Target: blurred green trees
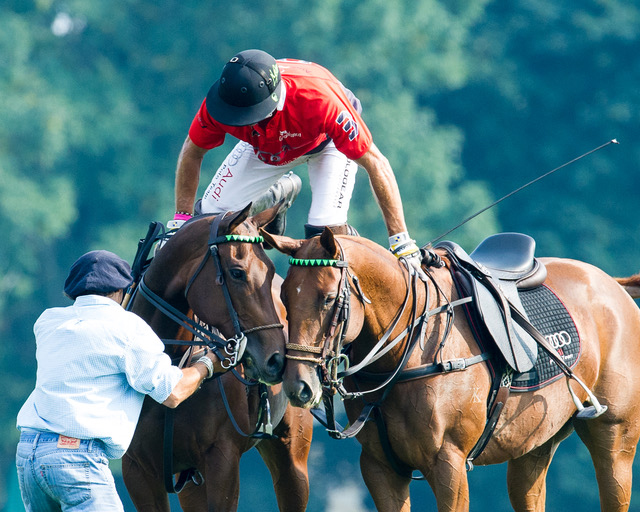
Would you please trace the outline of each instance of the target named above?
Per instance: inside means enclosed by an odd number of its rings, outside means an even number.
[[[538,239],[539,253],[584,259],[614,274],[632,274],[640,265],[640,240],[636,209],[638,194],[640,62],[637,58],[639,7],[623,0],[586,0],[559,4],[541,0],[504,3],[486,0],[414,0],[351,2],[341,0],[219,3],[194,0],[153,2],[149,0],[8,0],[0,5],[0,209],[4,234],[0,250],[0,379],[7,402],[0,423],[6,435],[0,444],[0,475],[13,470],[16,412],[34,384],[35,368],[31,325],[45,307],[68,304],[60,291],[69,266],[81,252],[104,247],[130,260],[150,220],[166,221],[173,215],[173,176],[176,159],[195,111],[226,60],[240,49],[261,48],[278,57],[310,59],[331,69],[363,101],[365,118],[379,147],[391,161],[398,179],[411,235],[423,245],[489,203],[547,171],[614,137],[621,142],[569,167],[500,204],[447,236],[470,250],[484,237],[499,230],[523,231]],[[349,220],[364,235],[386,245],[386,232],[363,170],[359,174]],[[307,186],[290,212],[288,234],[300,237],[310,199]],[[202,182],[205,186],[233,140],[206,156]],[[564,484],[563,491],[573,497],[571,484]],[[0,508],[5,483],[0,480]]]

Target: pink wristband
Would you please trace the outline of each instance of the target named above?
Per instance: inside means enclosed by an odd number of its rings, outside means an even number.
[[[174,216],[174,220],[181,220],[186,221],[192,218],[192,215],[184,212],[176,212]]]

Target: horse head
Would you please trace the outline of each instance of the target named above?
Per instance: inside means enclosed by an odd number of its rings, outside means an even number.
[[[308,408],[316,406],[321,401],[323,385],[331,388],[339,384],[338,367],[344,360],[342,350],[345,345],[353,341],[361,334],[365,321],[365,304],[367,300],[355,268],[357,257],[347,261],[346,249],[368,246],[373,243],[361,238],[336,236],[326,227],[321,236],[306,240],[298,240],[264,233],[265,240],[281,252],[290,255],[290,267],[282,287],[282,299],[288,314],[289,341],[286,354],[287,362],[283,381],[285,392],[294,406]],[[361,259],[356,265],[367,265]]]
[[[274,283],[275,267],[263,249],[258,230],[269,223],[278,212],[279,204],[249,218],[249,204],[242,211],[195,218],[184,225],[155,256],[144,277],[145,285],[182,313],[195,316],[202,322],[217,329],[227,339],[246,337],[246,347],[241,361],[248,377],[270,384],[282,381],[286,338],[283,327],[284,309],[279,297],[279,280]],[[151,313],[147,308],[147,314],[142,316],[148,319],[160,337],[176,335],[180,330],[179,326],[156,311]]]

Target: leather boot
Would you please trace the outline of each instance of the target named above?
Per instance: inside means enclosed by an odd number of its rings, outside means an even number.
[[[301,180],[294,172],[290,172],[284,175],[261,196],[253,201],[250,211],[250,215],[254,215],[267,209],[275,205],[283,199],[285,200],[279,212],[273,220],[264,229],[271,234],[280,235],[284,234],[286,226],[286,212],[298,195],[301,189]]]
[[[359,234],[355,228],[347,223],[334,225],[324,226],[318,226],[307,224],[306,223],[304,227],[305,231],[305,238],[309,239],[322,233],[325,227],[329,227],[334,234],[343,235],[359,236]]]

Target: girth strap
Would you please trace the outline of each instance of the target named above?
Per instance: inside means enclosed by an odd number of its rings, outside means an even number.
[[[468,471],[473,470],[473,462],[485,449],[495,430],[499,418],[509,397],[510,393],[513,376],[513,372],[511,368],[507,366],[501,380],[496,392],[495,385],[488,405],[488,418],[483,431],[480,437],[468,456],[466,462]]]
[[[173,456],[173,443],[174,417],[175,409],[166,406],[165,411],[164,436],[163,456],[164,466],[163,471],[165,490],[169,493],[180,493],[190,479],[196,485],[200,485],[205,481],[202,475],[196,468],[191,468],[180,473],[178,481],[174,483]]]

